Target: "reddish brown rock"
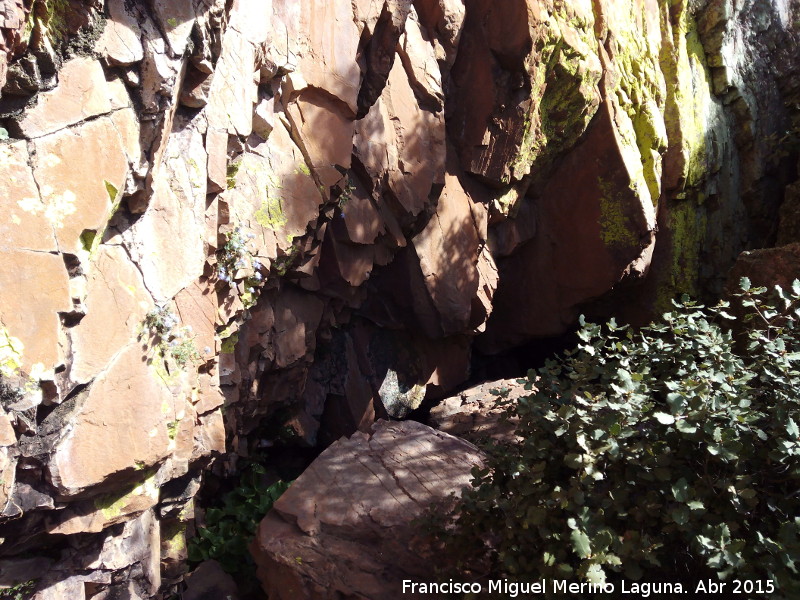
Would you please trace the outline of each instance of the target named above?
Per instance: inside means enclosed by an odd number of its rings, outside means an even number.
[[[264,41],[267,34],[263,29],[269,26],[271,19],[269,12],[270,5],[256,0],[244,0],[233,14],[232,20],[223,38],[220,58],[216,65],[208,94],[208,106],[205,113],[210,128],[226,131],[232,135],[248,136],[252,130],[253,105],[258,101],[256,82],[253,77],[256,70],[256,49],[254,44]]]
[[[502,6],[490,1],[476,2],[464,22],[457,58],[451,70],[451,116],[448,120],[449,131],[458,148],[463,169],[504,185],[520,179],[533,171],[540,178],[551,168],[553,156],[573,145],[586,128],[600,101],[597,85],[603,71],[597,55],[592,4],[584,1],[571,3],[514,0]]]
[[[389,185],[401,204],[410,215],[416,215],[426,204],[433,185],[443,183],[444,175],[445,142],[444,119],[442,113],[436,114],[420,108],[400,61],[395,61],[382,97],[385,102],[390,121],[384,124],[399,131],[399,138],[404,140],[398,150],[397,163],[393,164],[390,152],[389,171]]]
[[[329,186],[337,184],[342,178],[342,171],[350,168],[354,130],[354,121],[343,114],[341,103],[333,101],[328,94],[309,88],[298,96],[296,100],[287,107],[287,114],[291,120],[294,133],[317,176],[322,185]],[[324,131],[324,136],[319,135]]]
[[[107,83],[101,64],[93,58],[85,57],[78,57],[66,62],[59,74],[59,84],[54,90],[42,93],[37,96],[37,103],[35,107],[27,111],[17,125],[23,136],[29,138],[35,138],[57,131],[91,117],[107,113],[116,108],[120,108],[113,96],[113,91]]]
[[[448,173],[445,178],[445,187],[439,198],[435,213],[423,231],[413,239],[413,245],[418,258],[426,286],[433,302],[439,312],[442,330],[446,335],[469,330],[472,322],[473,303],[478,292],[479,274],[477,267],[480,238],[470,211],[470,198],[464,191],[456,174]]]
[[[412,87],[421,103],[425,104],[428,108],[437,111],[443,109],[444,93],[442,87],[442,79],[434,46],[428,42],[419,21],[416,10],[412,7],[405,25],[405,32],[399,42],[399,54]]]
[[[342,216],[338,225],[344,225],[345,235],[347,240],[356,244],[371,245],[375,243],[378,237],[386,231],[386,225],[380,212],[376,206],[375,200],[358,177],[349,176],[346,186],[350,185],[350,190],[345,189],[344,195],[339,202]],[[336,221],[331,225],[337,225]]]
[[[319,323],[324,305],[322,301],[313,295],[290,289],[281,294],[275,309],[275,364],[280,368],[288,366],[305,356],[309,350],[313,350],[316,329]]]
[[[410,522],[433,502],[445,500],[449,494],[459,492],[471,479],[470,470],[483,461],[480,451],[468,443],[415,422],[392,423],[380,420],[370,433],[357,433],[348,440],[341,440],[328,448],[287,490],[259,526],[256,539],[251,547],[265,591],[276,600],[324,599],[336,593],[346,597],[379,598],[392,594],[401,596],[402,579],[429,580],[432,551],[419,541],[417,530]]]
[[[357,122],[354,144],[356,155],[374,180],[379,181],[387,176],[390,193],[396,197],[402,210],[408,214],[397,214],[395,218],[406,221],[420,213],[427,204],[433,186],[444,182],[445,135],[443,115],[423,110],[418,104],[408,78],[400,61],[395,61],[381,96],[372,106],[366,116]]]
[[[117,355],[105,372],[92,383],[88,392],[72,418],[71,425],[56,447],[49,466],[51,478],[59,493],[66,497],[72,496],[92,487],[108,482],[110,478],[117,477],[127,481],[136,480],[136,471],[151,468],[166,458],[170,450],[167,424],[173,413],[173,397],[154,368],[148,364],[138,344],[132,344]]]
[[[172,298],[202,275],[206,258],[204,238],[206,227],[205,215],[207,175],[206,171],[207,159],[201,133],[193,127],[187,125],[182,131],[170,137],[163,158],[163,164],[153,184],[154,193],[146,212],[123,236],[131,256],[141,269],[145,284],[156,300],[162,303]]]
[[[327,260],[323,264],[323,279],[334,275],[354,287],[358,287],[369,278],[374,264],[374,247],[351,244],[337,236],[344,228],[341,224],[335,222],[327,230],[327,234],[323,243],[322,250]],[[346,220],[349,212],[344,208],[342,220]],[[335,268],[326,268],[327,265],[335,264]]]
[[[230,600],[239,600],[238,590],[234,579],[227,573],[223,569],[217,561],[208,560],[199,564],[186,578],[186,584],[187,588],[183,595],[184,600],[217,600],[221,599]]]
[[[415,3],[415,7],[419,15],[420,22],[427,30],[429,38],[435,39],[434,46],[437,60],[442,62],[449,68],[455,61],[465,15],[465,7],[462,0],[423,0]]]
[[[0,4],[0,89],[5,86],[9,57],[19,51],[27,41],[22,39],[22,32],[28,12],[22,0],[3,0]]]
[[[31,212],[42,211],[54,228],[60,251],[77,254],[83,247],[82,235],[87,229],[102,235],[116,200],[116,191],[124,187],[128,170],[128,160],[123,142],[113,122],[108,118],[98,118],[76,127],[65,129],[35,140],[35,150],[34,173],[41,196],[41,204],[30,208]],[[79,159],[93,164],[92,169],[76,168],[75,160]]]
[[[226,439],[225,422],[221,408],[199,416],[197,424],[194,428],[194,436],[192,448],[191,462],[197,461],[207,457],[212,454],[221,454],[225,452],[226,448]]]
[[[144,51],[141,40],[142,32],[135,14],[126,7],[124,0],[110,0],[108,4],[109,16],[100,38],[97,43],[95,48],[106,60],[110,65],[129,65],[142,60],[144,56]]]
[[[17,512],[13,508],[12,492],[14,488],[18,458],[18,454],[8,447],[0,447],[0,488],[0,511],[4,514]]]
[[[117,493],[105,494],[88,501],[76,503],[73,507],[57,513],[50,518],[47,528],[50,534],[72,535],[78,533],[97,533],[117,523],[133,520],[137,517],[157,504],[158,500],[158,488],[152,476],[142,482],[130,487],[121,494]]]
[[[291,252],[292,241],[305,233],[309,223],[317,217],[323,197],[307,167],[303,155],[291,138],[289,132],[283,124],[279,123],[271,134],[269,141],[248,149],[235,164],[235,177],[225,195],[230,207],[230,223],[244,226],[256,236],[252,241],[253,254],[271,259]]]
[[[184,54],[201,4],[200,0],[190,0],[186,2],[170,2],[166,0],[155,0],[152,4],[154,17],[161,30],[166,33],[166,38],[174,55],[180,56]]]
[[[504,421],[505,408],[498,406],[499,399],[515,400],[529,393],[525,388],[525,380],[509,379],[482,383],[441,401],[430,412],[429,423],[432,427],[450,434],[475,442],[488,438],[498,441],[510,441],[515,427],[514,421]]]
[[[227,169],[228,157],[227,153],[228,143],[228,134],[226,131],[209,128],[206,133],[205,147],[208,157],[208,163],[207,167],[208,175],[208,193],[219,192],[225,190],[227,185]],[[216,226],[213,231],[216,232]]]
[[[308,0],[300,3],[296,14],[288,17],[284,22],[284,27],[297,29],[291,43],[298,44],[292,49],[297,56],[297,69],[309,86],[321,89],[342,102],[346,111],[342,116],[354,118],[357,108],[357,100],[361,79],[361,70],[357,62],[360,33],[354,19],[352,3],[347,0],[320,1]],[[281,0],[274,3],[290,6],[294,3],[290,0]],[[272,39],[277,41],[281,32],[277,27]],[[298,19],[291,24],[288,19]]]
[[[791,289],[792,281],[800,278],[800,242],[794,242],[784,246],[746,251],[741,254],[729,274],[727,287],[730,293],[739,291],[739,282],[742,277],[749,277],[753,286],[763,286],[770,289],[776,285],[780,286],[785,290]]]
[[[5,447],[14,445],[17,441],[17,437],[12,425],[11,420],[9,416],[4,409],[0,409],[0,447]]]
[[[47,218],[31,168],[28,162],[30,158],[26,143],[22,140],[0,145],[0,177],[5,182],[6,192],[0,198],[0,209],[5,217],[0,224],[0,247],[5,247],[48,252],[56,250],[56,242],[51,222]]]
[[[212,285],[207,281],[202,279],[193,283],[175,296],[176,311],[183,326],[187,326],[191,328],[189,332],[196,347],[200,353],[203,360],[210,360],[216,353],[215,328],[217,316],[217,295]]]
[[[180,103],[185,106],[191,108],[202,108],[208,103],[212,80],[211,76],[196,69],[192,69],[186,77],[180,95]]]
[[[52,379],[52,370],[62,363],[59,342],[60,323],[58,313],[72,311],[67,272],[61,257],[57,255],[23,250],[0,250],[0,260],[4,266],[0,271],[0,344],[5,345],[5,336],[12,336],[12,346],[10,355],[5,347],[0,357],[0,366],[7,375],[6,368],[18,365],[24,374],[37,379]]]
[[[69,379],[78,384],[88,382],[106,368],[111,360],[120,349],[135,341],[143,331],[145,315],[153,308],[153,301],[144,286],[141,274],[122,248],[101,245],[91,258],[86,270],[85,315],[78,325],[70,329],[71,349],[73,358]]]
[[[638,191],[635,181],[636,171],[631,171],[623,153],[610,106],[606,104],[599,111],[583,142],[568,155],[556,171],[534,207],[537,235],[519,251],[500,263],[500,283],[495,297],[493,314],[481,343],[486,350],[494,350],[520,343],[532,337],[561,334],[576,318],[579,304],[605,293],[625,277],[641,277],[646,271],[654,239],[655,217],[649,197]],[[594,160],[603,155],[604,161]]]

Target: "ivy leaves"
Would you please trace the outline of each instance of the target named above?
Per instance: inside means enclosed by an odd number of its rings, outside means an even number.
[[[287,482],[279,481],[269,486],[264,486],[261,481],[265,471],[260,465],[254,464],[242,478],[240,486],[229,492],[223,497],[221,506],[217,508],[209,508],[205,515],[205,526],[198,529],[196,537],[191,539],[188,546],[188,559],[194,563],[209,559],[216,559],[226,572],[234,574],[246,571],[254,567],[247,548],[254,535],[259,522],[272,507],[274,503],[289,486]]]

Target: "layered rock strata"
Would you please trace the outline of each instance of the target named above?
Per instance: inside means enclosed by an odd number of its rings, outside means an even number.
[[[202,471],[215,458],[218,473],[235,471],[237,457],[276,444],[316,447],[369,428],[380,417],[403,418],[427,399],[444,397],[468,378],[472,348],[495,353],[538,336],[562,334],[586,305],[600,298],[633,315],[665,307],[675,292],[717,290],[740,249],[772,242],[785,184],[796,176],[791,118],[797,101],[797,3],[665,0],[358,1],[256,0],[167,2],[0,0],[0,261],[0,538],[0,584],[20,584],[20,573],[37,574],[35,598],[155,597],[174,588],[185,568],[185,540]],[[786,202],[783,231],[790,230],[792,203]]]

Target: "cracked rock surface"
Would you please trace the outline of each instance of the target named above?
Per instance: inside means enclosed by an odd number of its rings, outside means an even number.
[[[443,502],[469,484],[472,468],[483,464],[482,453],[468,442],[413,421],[391,422],[381,420],[375,423],[369,433],[359,433],[331,445],[294,483],[275,504],[273,509],[260,525],[251,550],[259,568],[259,575],[270,598],[281,600],[342,597],[349,598],[379,598],[402,588],[402,579],[430,577],[432,548],[427,548],[410,521],[421,516],[432,503]]]

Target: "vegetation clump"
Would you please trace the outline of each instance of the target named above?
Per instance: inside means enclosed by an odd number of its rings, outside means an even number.
[[[36,579],[32,579],[7,588],[0,589],[0,599],[5,600],[26,600],[32,596],[35,587]]]
[[[771,598],[797,598],[800,591],[800,459],[800,283],[796,281],[788,294],[776,287],[773,297],[743,278],[732,308],[726,301],[708,309],[684,297],[660,321],[636,331],[609,322],[605,327],[581,321],[578,346],[526,377],[530,394],[508,405],[508,414],[517,420],[515,439],[489,449],[487,468],[474,470],[473,489],[466,490],[447,527],[437,530],[449,552],[455,552],[459,567],[492,576],[581,580],[597,584],[618,581],[695,581],[705,577],[761,583],[755,593],[775,591]]]
[[[241,227],[237,225],[227,236],[226,244],[217,252],[217,271],[218,279],[232,287],[237,286],[237,281],[241,281],[240,295],[245,308],[249,308],[255,305],[259,291],[265,280],[262,270],[266,270],[258,258],[254,256],[247,244],[256,236],[252,233],[245,233]]]
[[[254,564],[248,552],[248,546],[254,537],[258,524],[272,507],[274,503],[289,486],[288,482],[278,481],[270,485],[264,485],[265,468],[254,463],[242,476],[239,486],[223,496],[221,504],[218,508],[208,508],[205,514],[205,526],[198,529],[196,536],[189,541],[188,548],[189,561],[196,562],[211,559],[217,560],[226,572],[233,574],[254,572]]]
[[[178,317],[165,305],[159,305],[146,315],[144,321],[144,329],[156,343],[158,349],[164,358],[171,358],[180,368],[200,360],[200,356],[196,348],[192,335],[192,330],[190,326],[178,327]]]

